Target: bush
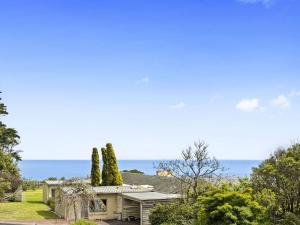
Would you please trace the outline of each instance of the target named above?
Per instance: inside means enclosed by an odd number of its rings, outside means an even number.
[[[154,225],[186,225],[193,224],[196,212],[194,207],[188,204],[187,204],[180,202],[173,202],[175,203],[163,204],[159,204],[155,206],[155,208],[151,210],[150,219],[151,224]]]
[[[135,173],[139,174],[143,174],[145,173],[136,169],[132,169],[130,170],[124,170],[121,172]]]
[[[230,184],[225,184],[220,187],[215,187],[214,190],[208,192],[198,198],[199,209],[198,218],[198,224],[205,225],[214,225],[219,224],[226,225],[239,224],[243,225],[250,224],[248,225],[266,224],[264,220],[265,218],[265,208],[258,203],[254,198],[252,191],[252,189],[247,187],[245,183],[241,183],[241,184],[237,186],[233,186]]]
[[[23,179],[22,184],[22,190],[24,191],[31,190],[35,190],[39,188],[39,182],[34,180],[28,179]]]
[[[83,219],[81,219],[71,224],[72,225],[97,225],[97,223],[95,223],[95,222]]]
[[[298,216],[292,213],[289,213],[289,212],[285,214],[283,219],[279,220],[279,223],[278,221],[277,225],[300,225],[300,220]]]

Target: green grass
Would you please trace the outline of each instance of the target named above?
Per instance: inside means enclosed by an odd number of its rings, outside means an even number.
[[[50,209],[47,205],[42,202],[42,191],[43,190],[40,189],[33,191],[26,191],[24,194],[24,198],[23,202],[14,202],[0,203],[0,220],[39,220],[52,219],[56,219],[57,217],[54,213],[50,211]]]

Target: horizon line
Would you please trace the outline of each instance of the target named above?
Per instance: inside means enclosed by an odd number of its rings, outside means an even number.
[[[54,161],[87,161],[92,159],[22,159],[21,161],[29,160],[34,161],[48,161],[46,160],[51,161],[49,160]],[[147,161],[154,161],[171,160],[178,160],[175,158],[171,159],[117,159],[117,161],[127,160],[130,161],[136,161],[140,160]],[[261,161],[266,159],[216,159],[219,161],[251,161]],[[101,161],[103,160],[101,159],[100,159]]]

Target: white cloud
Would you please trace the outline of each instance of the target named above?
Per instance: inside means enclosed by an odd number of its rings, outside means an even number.
[[[260,108],[259,99],[255,98],[251,99],[244,99],[239,102],[236,106],[236,109],[243,111],[249,111],[247,112],[254,111]]]
[[[149,77],[144,77],[136,81],[137,84],[149,83],[150,81]]]
[[[176,104],[170,106],[170,108],[175,109],[180,109],[185,107],[185,103],[184,102],[180,102]]]
[[[262,4],[267,7],[269,7],[273,4],[275,0],[238,0],[236,1],[241,2],[247,4],[254,4],[258,3]]]
[[[284,109],[290,107],[290,102],[288,98],[284,95],[279,95],[279,96],[271,100],[271,105],[275,107],[278,107]]]

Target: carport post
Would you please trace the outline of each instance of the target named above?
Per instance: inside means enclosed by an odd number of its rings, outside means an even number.
[[[142,203],[140,200],[139,204],[140,202],[140,225],[143,225],[143,210]]]

